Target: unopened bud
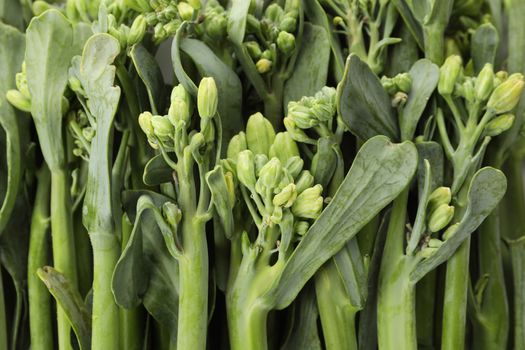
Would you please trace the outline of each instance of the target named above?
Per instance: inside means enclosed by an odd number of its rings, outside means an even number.
[[[294,140],[298,142],[307,143],[315,142],[301,129],[299,128],[291,118],[287,117],[286,116],[283,120],[284,125],[287,131]]]
[[[271,146],[269,152],[269,157],[277,157],[284,165],[288,159],[295,156],[299,156],[299,150],[297,145],[288,132],[281,132],[276,134],[274,141]]]
[[[444,242],[438,239],[433,238],[431,239],[430,239],[428,243],[428,247],[433,248],[439,248]]]
[[[283,9],[277,4],[273,3],[268,6],[265,11],[264,16],[265,18],[274,23],[278,23],[282,17],[284,13]]]
[[[448,56],[443,65],[440,69],[440,75],[438,85],[438,90],[441,95],[451,95],[454,90],[454,87],[461,71],[462,67],[462,61],[460,56],[456,55]]]
[[[300,236],[304,236],[308,230],[310,226],[310,224],[306,221],[297,221],[294,226],[294,230],[296,234]]]
[[[31,101],[25,97],[19,92],[21,91],[16,90],[12,89],[14,90],[8,90],[6,94],[6,98],[9,103],[18,109],[27,112],[31,112]]]
[[[288,13],[287,12],[282,20],[279,25],[279,30],[284,31],[291,33],[295,31],[296,29],[297,21],[296,17]]]
[[[449,226],[444,232],[442,237],[444,241],[445,241],[452,237],[456,232],[460,224],[459,222]]]
[[[190,94],[186,90],[181,84],[179,84],[173,88],[170,99],[171,103],[168,112],[168,117],[171,123],[175,126],[179,121],[183,121],[188,125],[192,112],[192,103]]]
[[[199,84],[197,100],[198,111],[201,118],[211,118],[215,115],[217,111],[218,99],[218,92],[217,87],[213,78],[209,77],[204,77]]]
[[[278,158],[273,157],[261,168],[259,175],[259,180],[261,185],[268,189],[272,189],[278,186],[281,180],[282,175],[283,171],[282,165]]]
[[[296,188],[295,184],[291,183],[284,187],[281,191],[281,192],[274,196],[273,200],[273,204],[276,206],[281,206],[287,208],[291,207],[295,200],[297,196]]]
[[[248,41],[243,44],[246,48],[249,54],[252,59],[257,60],[261,57],[262,52],[260,47],[258,43],[254,41]]]
[[[478,101],[485,101],[490,95],[493,89],[494,85],[494,74],[493,70],[492,65],[487,63],[479,73],[475,83],[475,96]]]
[[[182,216],[182,212],[181,211],[176,204],[175,204],[171,202],[165,202],[162,206],[162,213],[164,217],[172,229],[176,231],[178,224],[181,220]]]
[[[484,131],[484,135],[493,137],[497,136],[511,128],[516,117],[512,114],[507,113],[507,114],[500,115],[495,118],[486,124]]]
[[[298,156],[293,156],[289,158],[288,159],[285,164],[285,167],[287,171],[293,179],[297,178],[297,177],[301,172],[303,168],[304,164],[304,163],[303,159]]]
[[[295,181],[296,187],[297,192],[300,193],[310,187],[314,184],[314,178],[312,174],[307,170],[303,170],[299,175]]]
[[[254,189],[256,180],[255,176],[254,157],[253,153],[249,150],[244,150],[239,153],[237,159],[237,175],[240,182],[246,187],[252,190]]]
[[[264,74],[270,71],[272,67],[272,61],[269,60],[265,58],[262,58],[257,61],[256,66],[257,71],[261,74]]]
[[[278,35],[277,40],[277,45],[280,51],[287,55],[291,54],[295,48],[295,36],[285,31],[281,31]]]
[[[153,127],[154,134],[159,138],[162,139],[167,139],[171,137],[174,131],[174,127],[171,123],[168,118],[162,116],[156,115],[155,115],[151,117],[151,123]]]
[[[154,133],[154,129],[152,123],[152,114],[149,112],[144,112],[139,115],[138,120],[139,125],[144,133],[149,137],[153,135]]]
[[[254,113],[248,120],[246,128],[246,138],[249,149],[255,154],[263,154],[268,155],[269,153],[270,147],[273,143],[275,139],[275,132],[272,125],[261,113]]]
[[[305,129],[311,128],[319,124],[319,120],[312,114],[311,105],[315,102],[310,98],[304,98],[299,101],[293,101],[289,102],[288,107],[288,111],[287,118],[291,119],[298,128]]]
[[[233,136],[228,145],[227,152],[227,158],[230,159],[237,159],[238,154],[242,151],[247,149],[246,137],[244,132],[240,132],[240,133],[234,136]]]
[[[297,196],[297,198],[292,207],[292,212],[295,216],[303,218],[316,219],[320,214],[322,210],[323,206],[323,199],[321,195],[322,191],[322,186],[318,184],[312,187],[306,189]]]
[[[451,200],[452,196],[452,194],[450,189],[451,188],[442,186],[434,190],[429,197],[427,207],[429,212],[432,212],[437,208],[443,204],[449,204]]]
[[[138,15],[134,20],[131,26],[128,37],[127,38],[127,46],[131,46],[142,41],[143,38],[145,34],[147,25],[146,20],[143,15]]]
[[[524,86],[524,82],[523,75],[519,73],[511,74],[508,79],[495,88],[491,95],[487,104],[487,108],[493,110],[497,114],[505,113],[512,110],[516,106],[519,101],[520,96]]]
[[[422,258],[428,258],[432,256],[438,249],[439,248],[436,248],[426,247],[422,249],[419,254]]]
[[[431,232],[435,232],[439,231],[448,225],[452,219],[454,215],[454,207],[447,204],[442,204],[436,209],[431,213],[430,218],[428,223],[428,227]]]
[[[268,161],[269,160],[266,154],[256,154],[254,157],[255,166],[255,170],[256,176],[259,176],[261,170]]]
[[[193,15],[194,9],[190,4],[183,2],[179,2],[177,5],[178,12],[181,19],[185,21],[188,21],[192,19]]]

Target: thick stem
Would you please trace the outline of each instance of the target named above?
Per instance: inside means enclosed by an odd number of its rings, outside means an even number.
[[[184,252],[179,261],[180,287],[178,325],[177,349],[193,349],[197,350],[206,348],[208,309],[208,253],[205,228],[205,223],[197,219],[189,219],[183,223],[183,230]]]
[[[358,310],[353,307],[349,302],[347,294],[339,276],[337,269],[333,260],[329,260],[315,275],[315,287],[318,306],[325,344],[327,350],[347,350],[358,349],[355,325],[355,317]]]
[[[404,249],[406,212],[408,197],[408,189],[405,189],[394,201],[380,270],[378,294],[378,343],[380,349],[392,349],[397,348],[407,350],[417,350],[417,342],[415,318],[415,286],[409,281],[409,275],[417,259],[411,256],[404,256]]]
[[[74,247],[72,216],[71,210],[72,206],[69,189],[68,172],[62,169],[57,169],[51,171],[51,221],[52,243],[53,256],[54,266],[57,270],[65,275],[73,288],[77,287],[77,278],[76,255]],[[57,309],[57,320],[58,348],[61,350],[71,349],[70,335],[71,327],[64,312],[58,304]]]
[[[268,349],[266,324],[267,322],[268,310],[265,309],[256,305],[252,305],[248,308],[244,308],[241,302],[239,305],[231,305],[228,309],[228,318],[230,338],[230,345],[232,350],[264,350]]]
[[[500,246],[501,240],[499,229],[499,218],[497,210],[490,214],[480,227],[479,240],[478,239],[479,273],[480,276],[488,275],[489,277],[483,292],[483,296],[479,308],[479,312],[476,316],[476,322],[474,322],[474,333],[473,337],[475,349],[487,350],[494,349],[503,349],[507,348],[507,344],[509,329],[509,309],[503,271],[503,265]]]
[[[434,311],[435,307],[436,275],[436,270],[430,272],[419,281],[416,287],[416,313],[417,337],[419,346],[429,349],[433,349],[434,339],[434,322],[435,318]]]
[[[425,49],[425,57],[429,59],[434,63],[440,65],[443,63],[444,55],[444,41],[445,43],[444,31],[442,27],[433,25],[435,26],[424,26],[423,29],[424,33]]]
[[[271,123],[276,130],[280,129],[283,123],[283,102],[282,98],[283,96],[284,82],[279,76],[274,79],[274,83],[272,85],[272,92],[267,95],[264,99],[264,108],[265,116]]]
[[[4,294],[4,290],[2,276],[2,267],[0,263],[0,350],[8,350],[7,327],[6,314]]]
[[[90,232],[90,237],[93,248],[94,274],[93,279],[92,342],[92,350],[105,349],[115,349],[119,348],[119,309],[115,302],[111,289],[113,272],[119,257],[119,248],[116,236],[111,232]]]
[[[465,348],[466,314],[467,296],[468,288],[470,241],[470,237],[464,241],[452,257],[448,260],[446,273],[442,333],[442,350],[460,350]]]
[[[51,350],[54,348],[53,339],[53,334],[50,330],[50,325],[52,321],[51,310],[51,300],[50,295],[45,285],[36,274],[36,270],[48,264],[48,258],[47,235],[49,227],[50,183],[50,172],[46,169],[42,169],[39,174],[38,179],[38,186],[32,213],[30,236],[28,259],[28,291],[29,313],[31,348],[35,350]]]

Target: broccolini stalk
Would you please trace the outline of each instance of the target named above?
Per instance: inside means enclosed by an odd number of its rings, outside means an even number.
[[[270,122],[258,113],[249,118],[246,134],[242,133],[232,139],[228,152],[229,158],[207,175],[215,207],[224,225],[226,235],[232,242],[232,259],[227,294],[227,308],[230,331],[230,341],[233,349],[267,349],[266,320],[271,309],[281,309],[288,306],[306,283],[322,265],[341,249],[353,236],[405,187],[415,170],[415,149],[410,143],[392,144],[384,137],[379,136],[367,142],[359,152],[353,165],[334,198],[319,217],[323,205],[322,186],[314,184],[314,176],[307,170],[302,170],[304,161],[298,156],[298,149],[289,132],[275,134]],[[252,216],[254,227],[242,232],[231,221],[235,203],[234,187]],[[361,176],[370,177],[371,182],[361,183],[356,179]],[[319,216],[316,222],[310,223]]]
[[[88,232],[93,249],[94,274],[93,279],[92,349],[119,348],[119,312],[111,290],[111,278],[120,252],[118,240],[113,220],[111,171],[112,159],[110,152],[112,145],[113,122],[120,98],[120,87],[113,86],[115,77],[115,68],[112,64],[120,51],[120,45],[117,39],[105,33],[94,34],[86,43],[82,55],[73,58],[69,81],[84,107],[91,125],[85,128],[84,134],[89,134],[88,147],[89,164],[85,198],[82,210],[84,225]]]
[[[51,173],[51,228],[53,248],[53,258],[56,269],[65,274],[73,286],[77,285],[76,259],[74,248],[71,201],[69,190],[69,178],[66,168],[65,146],[62,134],[63,105],[65,100],[63,95],[67,82],[67,71],[72,57],[80,51],[81,42],[80,38],[75,37],[72,24],[59,12],[55,10],[50,10],[37,17],[33,18],[26,32],[26,57],[27,85],[31,98],[31,111],[35,124],[42,153]],[[70,338],[70,325],[59,305],[57,314],[58,322],[58,349],[71,349]]]
[[[189,93],[180,84],[174,88],[171,95],[171,105],[166,116],[153,115],[147,111],[139,116],[139,122],[153,148],[159,149],[165,161],[174,172],[176,195],[176,204],[169,202],[163,206],[164,225],[172,231],[168,249],[173,257],[178,260],[180,279],[177,342],[170,347],[182,349],[205,349],[206,345],[208,310],[208,252],[205,225],[212,217],[210,207],[210,193],[205,181],[205,174],[215,163],[220,150],[221,129],[217,114],[218,92],[213,78],[202,78],[198,89],[197,108],[200,121],[200,131],[191,130],[193,106]],[[197,182],[193,174],[198,174],[199,178]],[[172,159],[174,152],[176,160]]]
[[[34,203],[31,224],[30,238],[28,260],[28,288],[29,312],[30,332],[32,347],[39,350],[50,350],[54,348],[53,339],[53,334],[49,331],[49,327],[51,320],[51,300],[49,292],[36,273],[37,270],[48,263],[47,237],[49,226],[49,202],[50,174],[45,164],[38,173],[38,186]]]

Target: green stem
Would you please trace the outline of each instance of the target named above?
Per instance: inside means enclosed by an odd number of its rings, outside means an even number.
[[[122,349],[133,350],[141,350],[144,337],[144,326],[142,317],[140,307],[133,307],[135,308],[128,309],[120,308],[120,345]],[[126,214],[122,215],[122,231],[121,250],[123,251],[129,240],[133,226]]]
[[[282,126],[283,122],[283,99],[284,81],[279,75],[273,79],[272,90],[264,99],[264,107],[265,117],[268,118],[276,130],[277,130]]]
[[[72,215],[71,209],[72,205],[69,190],[68,172],[62,169],[57,169],[51,171],[51,223],[52,241],[53,259],[55,268],[66,276],[72,287],[76,288],[78,283],[77,278],[76,255],[74,247]],[[71,349],[70,334],[71,328],[68,320],[64,312],[58,304],[57,309],[57,320],[58,348],[61,350]]]
[[[2,276],[2,267],[0,263],[0,350],[8,350],[7,327],[6,314],[4,294],[4,290]]]
[[[355,317],[358,310],[351,305],[344,287],[339,276],[337,269],[333,260],[329,260],[315,275],[315,287],[318,307],[326,349],[331,350],[347,350],[358,349],[356,332],[355,327]]]
[[[414,257],[404,255],[404,249],[406,214],[409,190],[405,189],[394,202],[391,214],[384,250],[379,277],[378,300],[378,343],[380,349],[392,349],[397,348],[407,350],[417,350],[417,345],[415,314],[415,286],[409,281],[409,275],[414,265],[418,260]]]
[[[268,349],[266,325],[267,321],[268,312],[266,309],[253,306],[248,309],[233,307],[230,310],[228,317],[230,332],[230,345],[232,350],[264,350]]]
[[[479,312],[474,323],[474,348],[483,350],[498,349],[503,349],[507,348],[507,344],[509,329],[509,309],[503,271],[503,265],[500,246],[501,242],[498,211],[496,209],[482,224],[480,228],[478,244],[478,252],[479,276],[489,275],[489,277],[482,295],[481,305],[479,305]]]
[[[53,339],[53,334],[50,330],[50,325],[52,321],[51,310],[51,297],[45,285],[36,274],[36,270],[48,264],[48,257],[47,236],[49,227],[50,183],[50,174],[48,169],[44,166],[39,173],[38,178],[38,186],[35,199],[31,221],[31,226],[28,259],[28,291],[29,313],[31,348],[35,350],[50,350],[54,348]]]
[[[460,350],[465,348],[466,314],[469,268],[470,241],[470,237],[464,241],[452,257],[448,260],[445,281],[445,290],[442,332],[442,350]]]
[[[416,290],[416,313],[417,337],[419,346],[429,349],[433,349],[434,337],[434,323],[435,317],[434,313],[435,303],[436,279],[436,270],[430,272],[417,283]]]

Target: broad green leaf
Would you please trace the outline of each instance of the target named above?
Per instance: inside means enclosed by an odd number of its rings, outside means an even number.
[[[285,84],[283,102],[284,100],[284,110],[286,115],[288,102],[298,100],[304,96],[312,96],[327,84],[328,71],[330,60],[330,46],[329,35],[326,30],[322,27],[305,22],[303,29],[302,43],[293,72]]]
[[[117,39],[105,33],[100,33],[92,36],[86,43],[81,57],[77,56],[73,60],[73,66],[70,73],[80,81],[86,98],[87,113],[91,115],[96,123],[96,133],[91,143],[88,177],[83,210],[83,222],[90,234],[96,233],[98,239],[105,235],[112,234],[113,226],[111,192],[111,170],[110,152],[111,134],[113,126],[113,120],[118,106],[120,95],[120,87],[114,86],[115,74],[115,68],[112,64],[120,51],[120,45]]]
[[[336,80],[339,81],[342,79],[344,71],[344,58],[341,47],[340,42],[332,24],[318,0],[304,0],[303,5],[305,13],[311,23],[314,25],[322,27],[328,35],[329,44],[332,52],[331,57],[332,64],[330,65],[330,69],[333,70]],[[306,29],[306,22],[305,27]]]
[[[173,181],[173,170],[165,161],[162,155],[156,155],[148,161],[144,169],[143,180],[146,185],[151,186],[155,186],[172,181]]]
[[[377,135],[384,135],[393,140],[399,140],[399,132],[397,123],[393,108],[391,106],[390,98],[378,78],[364,62],[357,56],[353,54],[348,57],[346,64],[344,77],[338,87],[337,98],[338,111],[349,130],[363,141]]]
[[[52,295],[65,313],[77,337],[79,344],[81,350],[85,350],[90,349],[91,343],[91,317],[82,298],[79,293],[69,282],[65,276],[51,267],[45,266],[37,271],[38,276],[45,284]]]
[[[154,57],[150,54],[146,48],[140,44],[138,44],[133,46],[130,52],[130,56],[137,72],[145,86],[148,94],[149,100],[153,113],[156,114],[163,111],[164,107],[165,86],[160,69]]]
[[[6,171],[2,176],[2,187],[5,186],[5,191],[0,188],[0,236],[1,236],[14,208],[17,195],[20,185],[23,170],[22,151],[22,144],[20,122],[24,116],[17,115],[14,107],[11,106],[5,97],[7,90],[15,88],[15,74],[20,71],[22,62],[24,57],[25,43],[24,35],[14,28],[0,23],[0,126],[2,127],[5,138],[1,144],[2,153],[6,152],[1,158],[6,160]]]
[[[244,39],[246,24],[247,17],[251,1],[239,0],[232,0],[231,5],[229,12],[228,22],[227,29],[229,40],[238,45],[241,45]]]
[[[317,147],[317,151],[313,158],[311,167],[310,171],[314,177],[316,184],[321,184],[325,190],[327,189],[336,168],[338,159],[335,150],[333,149],[334,141],[327,137],[323,137],[318,140]]]
[[[65,166],[64,142],[62,128],[62,98],[68,79],[68,70],[72,57],[80,52],[81,48],[76,46],[77,42],[74,38],[72,25],[58,10],[49,10],[37,17],[33,18],[27,29],[26,36],[26,52],[25,56],[28,86],[31,96],[31,109],[38,135],[40,147],[45,160],[52,172]]]
[[[413,1],[401,0],[392,0],[397,9],[399,13],[403,19],[406,26],[411,32],[419,47],[422,49],[424,45],[423,33],[419,20],[415,17],[408,3]]]
[[[318,313],[314,287],[309,286],[302,291],[294,308],[294,320],[291,332],[290,334],[281,348],[281,350],[294,350],[298,349],[305,350],[321,350],[322,348],[317,323],[319,314]]]
[[[393,46],[388,53],[388,64],[384,68],[384,74],[388,76],[392,76],[409,71],[412,66],[419,58],[419,48],[414,38],[406,26],[402,26],[399,31],[398,35],[401,39],[400,43]]]
[[[421,193],[423,188],[422,184],[424,183],[424,167],[423,160],[426,159],[429,161],[432,175],[431,188],[434,189],[442,185],[443,184],[444,168],[444,156],[442,147],[439,143],[432,141],[424,141],[416,144],[419,156],[418,175],[418,181],[419,193]]]
[[[24,28],[24,14],[22,11],[22,2],[19,0],[0,0],[0,21],[4,23],[18,28],[22,31]],[[4,30],[2,28],[0,31]]]
[[[507,184],[504,174],[500,171],[490,167],[485,167],[476,172],[471,181],[468,193],[468,200],[465,214],[463,216],[455,233],[447,240],[443,244],[433,255],[419,263],[410,275],[410,279],[414,284],[436,267],[450,258],[465,239],[467,239],[471,233],[475,231],[478,227],[497,205],[505,193]]]
[[[401,140],[412,140],[417,126],[423,112],[426,107],[429,100],[437,85],[439,78],[439,67],[427,59],[421,59],[414,64],[410,70],[409,74],[412,80],[412,84],[408,99],[403,109],[402,115],[400,117],[399,123],[401,131]]]
[[[191,39],[183,39],[180,45],[181,50],[189,56],[196,66],[199,72],[202,77],[213,77],[217,85],[219,97],[218,107],[218,111],[221,118],[223,134],[223,142],[222,149],[226,150],[228,141],[243,128],[242,113],[242,98],[243,92],[241,82],[236,73],[216,56],[208,46],[199,40]]]
[[[364,308],[367,297],[367,272],[364,265],[363,260],[358,244],[357,239],[350,239],[339,253],[335,255],[334,259],[336,266],[344,285],[351,304],[359,310]]]
[[[112,287],[117,303],[126,308],[131,308],[142,302],[150,314],[166,329],[170,331],[172,337],[176,336],[178,308],[178,284],[179,276],[177,260],[173,258],[169,252],[151,209],[146,206],[137,205],[140,197],[144,196],[158,208],[171,198],[149,191],[125,191],[123,195],[123,204],[126,212],[134,224],[133,232],[117,264],[113,277]]]
[[[302,239],[285,265],[279,279],[275,282],[275,286],[267,296],[269,301],[273,303],[276,308],[281,309],[290,304],[305,284],[322,265],[331,257],[341,250],[345,243],[350,239],[368,222],[399,194],[408,184],[414,175],[417,165],[417,152],[415,146],[409,142],[398,144],[393,144],[384,136],[377,136],[366,142],[359,151],[348,173],[336,194],[317,220]]]
[[[472,36],[471,43],[471,55],[475,71],[478,74],[486,63],[495,64],[495,62],[499,44],[499,36],[495,27],[490,23],[485,23],[478,27]]]

